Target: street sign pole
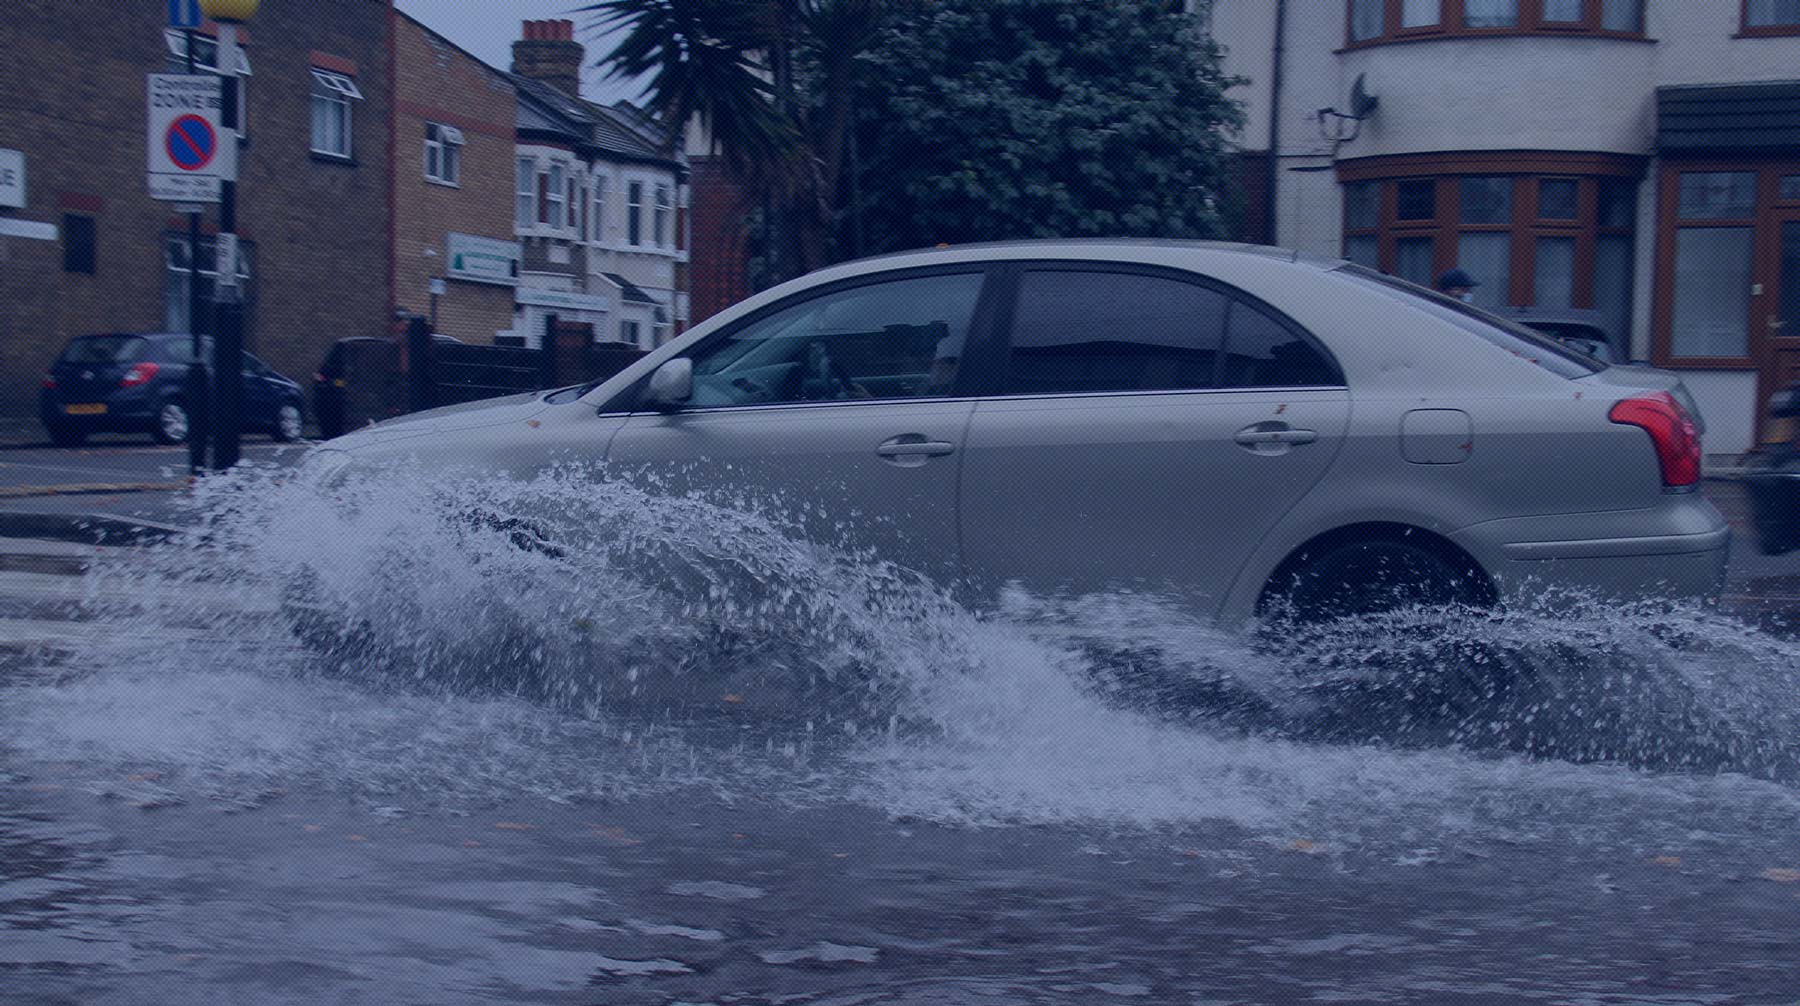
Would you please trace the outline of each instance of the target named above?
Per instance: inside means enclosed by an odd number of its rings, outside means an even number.
[[[243,302],[238,284],[236,246],[236,182],[234,173],[221,181],[219,233],[216,242],[213,383],[215,408],[211,418],[213,468],[222,472],[238,463],[243,397]],[[229,21],[219,25],[218,64],[223,77],[220,144],[238,145],[238,122],[237,25]]]
[[[200,254],[201,216],[196,204],[188,214],[188,281],[187,314],[191,337],[192,363],[189,369],[184,396],[189,416],[187,443],[191,476],[201,476],[208,470],[207,459],[211,385],[204,349],[201,319],[203,308],[200,287],[199,258]],[[185,40],[186,72],[190,75],[197,75],[196,34],[192,26],[183,27]],[[171,0],[171,14],[178,14],[183,0]]]

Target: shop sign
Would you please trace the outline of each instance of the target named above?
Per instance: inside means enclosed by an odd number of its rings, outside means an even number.
[[[604,312],[610,307],[607,297],[546,289],[521,287],[516,291],[515,298],[517,304],[548,308],[579,311]]]
[[[446,277],[451,279],[507,285],[517,285],[521,253],[520,243],[451,232],[446,235]]]
[[[0,148],[0,207],[22,208],[26,207],[26,191],[25,158],[21,151]]]

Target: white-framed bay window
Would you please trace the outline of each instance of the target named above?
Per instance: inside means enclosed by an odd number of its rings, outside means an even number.
[[[531,227],[537,218],[536,201],[536,182],[537,172],[536,161],[530,157],[521,156],[516,159],[516,228],[522,231]]]

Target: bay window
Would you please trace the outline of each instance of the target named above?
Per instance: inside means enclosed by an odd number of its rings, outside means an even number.
[[[1563,34],[1578,33],[1643,38],[1643,0],[1348,0],[1348,42],[1355,45],[1433,37],[1505,34]],[[1776,31],[1800,30],[1800,0],[1747,0],[1751,8],[1769,8],[1766,18],[1777,19],[1783,16],[1776,8],[1796,7],[1795,17],[1786,22],[1775,20],[1768,22],[1790,26]],[[1746,14],[1746,27],[1757,24],[1755,10]]]
[[[1611,155],[1506,153],[1446,154],[1374,158],[1340,165],[1344,199],[1343,257],[1427,287],[1452,267],[1468,273],[1480,284],[1471,292],[1475,304],[1491,308],[1526,307],[1592,309],[1600,312],[1611,336],[1622,350],[1630,333],[1637,178],[1642,169],[1641,160]]]

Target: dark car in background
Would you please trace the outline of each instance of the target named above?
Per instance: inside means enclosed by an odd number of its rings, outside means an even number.
[[[54,444],[79,445],[88,435],[100,432],[147,432],[159,443],[171,444],[186,441],[190,417],[185,397],[188,372],[193,362],[192,337],[186,334],[109,333],[79,336],[69,341],[44,378],[40,398],[40,417]],[[301,437],[305,397],[299,384],[279,374],[247,352],[243,358],[243,430],[265,433],[280,442]],[[202,351],[210,351],[210,340],[206,340]]]

